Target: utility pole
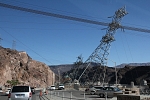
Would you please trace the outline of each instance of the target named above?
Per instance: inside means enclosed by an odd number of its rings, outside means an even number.
[[[117,67],[116,69],[117,65],[116,67],[116,62],[114,62],[115,64],[115,72],[116,82],[116,86],[118,83],[117,79],[118,81],[117,77],[118,79],[117,72]]]
[[[117,73],[116,62],[114,62],[114,61],[110,59],[105,59],[108,60],[109,60],[114,63],[115,71],[115,82],[117,86],[118,82],[117,80],[118,78]]]
[[[60,71],[58,67],[58,71],[59,79],[59,85],[60,83]]]
[[[4,39],[0,38],[0,47],[1,45],[1,41]]]
[[[13,50],[15,50],[16,46],[16,41],[13,40],[12,47]]]

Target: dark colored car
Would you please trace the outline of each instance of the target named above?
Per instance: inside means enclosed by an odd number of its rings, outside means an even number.
[[[101,86],[90,86],[90,88],[87,88],[85,91],[86,93],[91,94],[92,94],[92,95],[96,93],[97,90],[103,90],[105,88]]]
[[[104,89],[102,90],[97,90],[95,94],[99,95],[101,97],[113,97],[115,93],[116,94],[123,94],[123,91],[118,88],[119,87],[113,86],[107,86],[109,87],[104,87]]]

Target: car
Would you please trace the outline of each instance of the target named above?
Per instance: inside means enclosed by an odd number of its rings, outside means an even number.
[[[50,90],[55,90],[56,89],[54,85],[51,85],[50,88]]]
[[[1,87],[0,89],[0,93],[3,93],[3,91]]]
[[[103,86],[90,86],[90,88],[86,88],[85,92],[89,94],[94,95],[95,94],[97,90],[103,90]]]
[[[61,90],[65,89],[64,85],[63,84],[59,84],[58,89]]]
[[[8,95],[10,92],[11,88],[7,88],[6,92],[5,90],[5,95]]]
[[[90,89],[90,94],[92,94],[92,95],[96,93],[96,91],[101,90],[105,89],[104,88],[103,86],[95,86]]]
[[[31,87],[32,94],[35,94],[35,88],[33,87]]]
[[[119,87],[113,86],[107,86],[106,88],[105,86],[103,90],[97,90],[95,94],[99,95],[101,97],[107,97],[105,96],[110,97],[114,97],[114,94],[123,94],[123,91],[118,88]]]
[[[29,86],[13,86],[8,96],[8,100],[32,100],[32,94],[31,87]]]

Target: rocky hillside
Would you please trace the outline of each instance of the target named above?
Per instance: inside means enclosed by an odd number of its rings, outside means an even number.
[[[19,80],[19,82],[23,85],[27,85],[39,87],[46,87],[46,86],[54,84],[55,80],[55,75],[53,71],[45,64],[34,60],[25,52],[21,52],[7,48],[0,47],[0,86],[7,85],[7,80]]]
[[[130,84],[131,80],[132,81],[136,84],[140,84],[142,81],[143,80],[147,80],[149,83],[150,79],[150,66],[137,66],[139,67],[135,66],[127,66],[119,70],[118,75],[120,82],[121,83],[125,83]]]

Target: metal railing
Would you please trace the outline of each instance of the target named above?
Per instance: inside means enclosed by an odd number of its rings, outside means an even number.
[[[58,100],[86,100],[85,95],[85,93],[83,93],[83,97],[79,98],[78,96],[78,98],[73,96],[72,93],[73,92],[68,92],[66,95],[65,92],[58,92],[54,91],[56,92],[50,91],[49,96],[50,94],[50,98],[54,98]]]
[[[86,100],[85,95],[85,93],[83,93],[83,97],[79,98],[80,97],[74,97],[72,93],[73,92],[66,92],[68,93],[64,92],[59,92],[53,91],[49,91],[48,94],[43,93],[42,95],[39,95],[39,100]],[[65,93],[66,93],[66,94],[65,95]]]

